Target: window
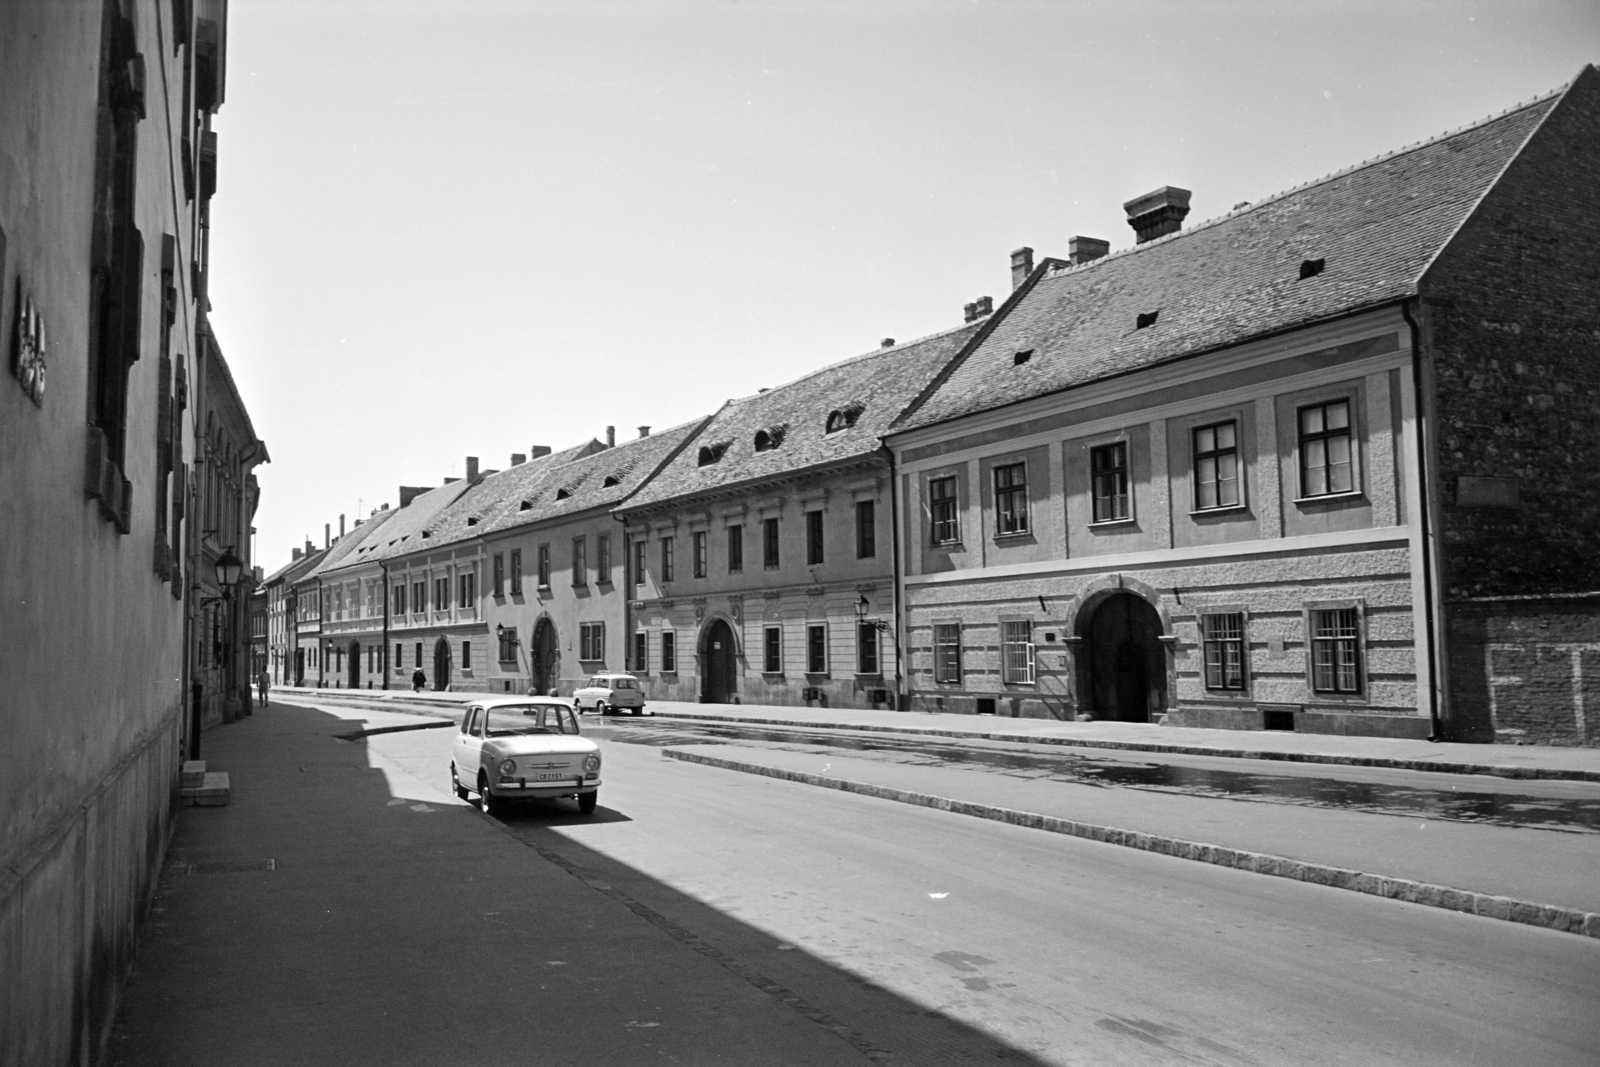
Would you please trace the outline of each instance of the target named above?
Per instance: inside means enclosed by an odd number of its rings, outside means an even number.
[[[642,585],[645,579],[646,540],[640,538],[632,542],[633,555],[632,566],[632,581],[635,586]]]
[[[426,597],[427,586],[425,581],[417,581],[412,583],[412,611],[418,613],[425,612],[427,608]]]
[[[510,591],[512,596],[518,596],[522,594],[522,556],[520,548],[510,552]]]
[[[1301,462],[1301,497],[1311,497],[1350,492],[1354,490],[1354,475],[1350,434],[1349,400],[1341,400],[1299,409],[1299,439]]]
[[[648,672],[648,636],[646,631],[641,630],[634,633],[632,670],[643,672]]]
[[[586,538],[581,536],[572,539],[572,553],[571,557],[572,577],[572,585],[577,586],[587,585]]]
[[[674,580],[674,537],[664,535],[661,539],[660,550],[661,557],[660,564],[660,577],[662,582],[669,582]]]
[[[600,661],[604,659],[604,622],[587,622],[579,624],[580,635],[580,660],[589,661]]]
[[[728,573],[733,574],[742,573],[743,565],[743,525],[735,524],[727,527],[728,549]]]
[[[1007,621],[1001,623],[1003,681],[1008,684],[1032,684],[1034,680],[1034,647],[1031,637],[1031,623],[1027,621]]]
[[[493,555],[492,569],[493,595],[498,598],[504,596],[505,562],[503,554],[497,553]]]
[[[596,582],[609,585],[611,581],[611,553],[610,538],[608,534],[598,534],[596,540]]]
[[[807,672],[814,674],[822,674],[827,672],[827,646],[825,625],[808,625],[807,630]]]
[[[779,544],[779,530],[777,518],[763,519],[764,565],[765,569],[778,569],[780,565]]]
[[[1317,609],[1311,612],[1313,689],[1317,692],[1336,693],[1356,693],[1360,692],[1359,667],[1358,614],[1355,608]]]
[[[1237,506],[1240,502],[1236,423],[1229,421],[1194,429],[1195,506],[1197,510]]]
[[[498,662],[503,663],[516,663],[517,631],[515,627],[502,627],[497,630],[498,646]]]
[[[952,475],[930,479],[928,483],[931,524],[931,537],[933,545],[948,545],[960,543],[957,485],[957,478]]]
[[[473,609],[476,605],[475,572],[467,572],[459,575],[459,586],[460,598],[457,606],[463,609]]]
[[[875,502],[870,500],[857,501],[855,506],[857,559],[874,558],[876,551],[875,520]]]
[[[879,629],[871,623],[858,623],[857,628],[857,673],[874,675],[879,673]]]
[[[824,560],[823,527],[823,513],[819,511],[807,511],[806,518],[807,563],[810,566],[822,564]]]
[[[416,642],[414,650],[415,660],[414,667],[421,668],[423,664],[423,646],[421,642]]]
[[[450,607],[450,583],[448,577],[439,577],[435,579],[434,601],[434,608],[439,611],[446,610]]]
[[[782,673],[781,627],[769,626],[764,629],[763,640],[763,672],[771,674]]]
[[[471,645],[470,641],[463,641],[461,653],[461,666],[464,671],[470,671],[472,668]]]
[[[549,544],[541,544],[537,551],[537,584],[540,589],[548,589],[550,585],[551,570],[550,549]]]
[[[665,673],[676,673],[676,661],[675,632],[670,630],[663,630],[661,637],[662,644],[661,657],[662,663],[661,670]]]
[[[993,471],[996,513],[996,533],[1001,535],[1022,534],[1028,531],[1028,511],[1026,481],[1026,467],[1023,462],[994,467]]]
[[[692,534],[693,566],[693,576],[697,578],[703,578],[707,576],[707,532],[699,531]]]
[[[961,680],[961,650],[960,627],[959,623],[940,623],[934,625],[934,679],[936,683],[959,684]]]
[[[404,583],[393,586],[393,594],[392,615],[399,616],[406,614],[406,587]]]
[[[1203,615],[1201,621],[1206,688],[1212,690],[1244,690],[1244,678],[1243,613],[1220,613]]]
[[[1127,520],[1131,515],[1128,483],[1127,442],[1118,442],[1091,449],[1092,521],[1096,523]]]
[[[394,665],[397,670],[403,667],[403,645],[396,643],[394,651]]]

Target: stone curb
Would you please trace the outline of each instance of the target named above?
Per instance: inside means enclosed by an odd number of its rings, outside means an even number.
[[[937,728],[910,726],[886,726],[833,722],[821,722],[654,711],[655,717],[790,727],[802,727],[959,738],[973,738],[1003,742],[1050,745],[1229,758],[1400,769],[1453,774],[1486,775],[1507,778],[1564,780],[1600,782],[1600,772],[1570,768],[1544,768],[1331,754],[1212,748],[1201,746],[973,731],[943,730]]]
[[[1265,854],[978,803],[666,748],[661,754],[677,760],[827,788],[1087,839],[1164,855],[1320,885],[1600,939],[1600,914],[1536,903]]]

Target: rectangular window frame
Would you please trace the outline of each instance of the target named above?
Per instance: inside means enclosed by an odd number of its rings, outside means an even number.
[[[856,550],[858,559],[876,558],[876,529],[875,500],[857,500],[855,507]]]
[[[571,584],[575,587],[585,587],[588,583],[587,556],[587,541],[586,536],[581,535],[571,538]]]
[[[781,550],[779,524],[778,517],[763,518],[763,556],[764,570],[776,570],[780,568],[781,562]]]
[[[459,598],[458,607],[465,610],[476,608],[476,572],[469,570],[461,572],[458,576]]]
[[[510,553],[510,592],[512,596],[522,596],[522,554],[520,549],[513,549]]]
[[[806,627],[806,673],[810,675],[828,676],[828,628],[826,623],[808,623]]]
[[[1235,510],[1245,506],[1245,471],[1240,448],[1240,421],[1236,417],[1206,422],[1190,429],[1192,483],[1192,506],[1195,513]],[[1228,444],[1221,443],[1224,429],[1232,438]],[[1224,475],[1224,470],[1231,464],[1231,478]],[[1226,491],[1230,482],[1232,491],[1230,500]]]
[[[1031,531],[1029,526],[1026,460],[993,465],[991,475],[994,493],[994,512],[995,532],[997,537],[1027,536]]]
[[[1006,686],[1034,686],[1037,679],[1036,648],[1033,638],[1033,619],[1004,617],[999,621],[1000,639],[1001,681]]]
[[[957,475],[952,473],[928,478],[926,483],[928,494],[928,511],[930,519],[930,544],[935,547],[957,546],[961,544],[959,491],[959,480]]]
[[[820,510],[810,510],[805,513],[806,529],[806,552],[807,566],[821,566],[825,560],[824,529],[824,513]]]
[[[647,539],[641,535],[631,542],[632,552],[632,572],[631,579],[634,587],[642,586],[645,581],[646,573]]]
[[[611,543],[610,534],[596,534],[596,546],[595,571],[597,584],[610,585],[611,581],[612,562],[611,557]]]
[[[1108,525],[1133,521],[1133,497],[1131,479],[1131,443],[1127,437],[1090,446],[1088,450],[1090,478],[1091,525]]]
[[[882,671],[881,632],[875,624],[867,622],[858,622],[856,628],[856,674],[866,676],[880,676]]]
[[[631,669],[641,673],[647,673],[649,669],[649,652],[648,631],[639,628],[633,635],[633,650]]]
[[[605,623],[601,621],[579,622],[579,661],[585,663],[599,663],[605,660]]]
[[[436,576],[434,582],[434,611],[447,611],[450,607],[450,600],[451,584],[449,576]]]
[[[743,570],[743,524],[730,524],[727,528],[727,568],[729,574],[741,574]]]
[[[492,569],[493,597],[498,598],[503,598],[505,594],[505,558],[503,553],[495,553],[492,558]]]
[[[1318,501],[1359,495],[1361,491],[1358,442],[1356,434],[1357,396],[1349,393],[1309,403],[1296,403],[1295,408],[1295,425],[1299,494],[1296,501]],[[1344,426],[1327,428],[1329,410],[1340,407],[1344,409]],[[1342,442],[1344,453],[1342,464],[1328,460],[1330,449],[1335,442]],[[1337,486],[1331,472],[1341,464],[1345,469],[1346,485]],[[1318,413],[1320,428],[1307,431],[1307,415]],[[1316,470],[1320,471],[1323,482],[1320,491],[1314,483]],[[1320,455],[1320,464],[1315,458]]]
[[[497,657],[500,664],[515,664],[517,660],[517,627],[500,627],[496,632],[498,642]]]
[[[537,588],[541,590],[549,590],[551,581],[551,559],[550,546],[547,542],[539,545],[537,549]]]
[[[677,651],[676,634],[675,630],[669,629],[663,629],[661,633],[661,670],[663,674],[676,674],[677,670],[676,655]]]
[[[675,555],[674,536],[663,536],[660,540],[660,578],[663,583],[672,582],[674,579]]]
[[[962,656],[961,623],[957,620],[935,620],[933,624],[933,676],[936,684],[947,685],[960,685],[962,680]]]
[[[1322,699],[1361,699],[1367,694],[1367,644],[1364,603],[1360,601],[1322,601],[1306,604],[1304,615],[1306,646],[1307,683],[1311,692]]]
[[[706,578],[708,571],[707,531],[694,531],[691,536],[692,540],[692,562],[693,576],[698,579]]]
[[[1242,610],[1214,606],[1201,611],[1197,622],[1202,653],[1200,666],[1204,688],[1209,692],[1243,694],[1248,692],[1248,642],[1246,634],[1246,616]]]
[[[768,625],[763,627],[763,673],[770,675],[778,675],[783,673],[782,639],[782,625]]]

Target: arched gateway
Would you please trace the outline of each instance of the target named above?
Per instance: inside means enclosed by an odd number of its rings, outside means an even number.
[[[559,646],[556,628],[548,617],[542,617],[536,622],[529,651],[530,685],[533,693],[547,695],[559,680]]]
[[[1148,601],[1132,592],[1120,591],[1111,594],[1094,607],[1082,631],[1087,662],[1086,696],[1096,718],[1136,722],[1150,722],[1165,709],[1167,700],[1167,653],[1159,639],[1164,631],[1160,615]]]
[[[446,690],[450,686],[452,679],[452,660],[449,642],[441,635],[436,641],[433,652],[433,688],[438,691]]]
[[[729,703],[737,692],[737,653],[733,631],[725,620],[716,617],[703,631],[701,655],[702,671],[701,689],[702,701],[706,703]]]

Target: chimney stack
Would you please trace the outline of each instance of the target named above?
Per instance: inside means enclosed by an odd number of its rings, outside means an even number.
[[[550,446],[538,445],[530,446],[530,459],[535,459],[552,454]]]
[[[1070,238],[1068,244],[1070,262],[1077,266],[1103,257],[1109,253],[1109,242],[1104,240],[1079,235]]]
[[[344,538],[346,531],[346,524],[345,526],[346,516],[341,512],[339,519],[340,538]]]
[[[325,523],[324,550],[331,548],[331,524]]]
[[[1123,204],[1127,213],[1129,225],[1136,231],[1137,243],[1141,244],[1178,231],[1189,210],[1191,191],[1171,186],[1165,186]]]
[[[1011,253],[1011,275],[1013,290],[1017,289],[1023,284],[1034,269],[1033,248],[1024,246]]]
[[[993,314],[993,299],[989,296],[980,296],[975,303],[975,318],[980,318]]]
[[[977,317],[976,308],[976,304],[969,302],[963,306],[964,323],[972,323]]]
[[[466,478],[470,481],[477,477],[479,469],[479,458],[474,456],[465,456]]]
[[[880,342],[880,347],[885,349],[894,347],[896,342],[894,338],[890,337],[885,337]]]
[[[639,438],[645,438],[649,436],[651,428],[649,425],[640,425],[638,428]]]
[[[615,447],[615,426],[608,425],[606,428],[606,444],[608,448]]]
[[[510,459],[510,465],[513,467],[523,465],[527,460],[526,454],[518,453],[512,453]]]
[[[298,547],[292,549],[292,561],[297,561],[301,559],[303,554],[302,549]]]
[[[304,555],[309,556],[315,551],[313,541],[307,537],[304,547]]]
[[[399,486],[399,507],[403,509],[409,505],[416,497],[429,491],[432,487]]]

